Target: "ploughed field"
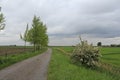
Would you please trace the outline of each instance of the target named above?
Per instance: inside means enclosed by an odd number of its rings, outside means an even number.
[[[42,53],[48,49],[46,48],[42,48],[42,49],[38,51],[34,51],[34,50],[32,46],[23,47],[25,46],[0,46],[0,70],[15,63],[19,62],[26,59],[37,55]]]
[[[30,52],[33,51],[33,48],[29,46],[29,48],[27,45],[26,49],[24,46],[0,46],[0,56],[5,56],[9,55],[18,54],[26,52]]]

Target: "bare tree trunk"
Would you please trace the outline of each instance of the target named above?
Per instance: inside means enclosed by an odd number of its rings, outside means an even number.
[[[24,50],[26,53],[26,42],[25,40]]]
[[[34,51],[36,51],[35,48],[35,42],[34,45]]]

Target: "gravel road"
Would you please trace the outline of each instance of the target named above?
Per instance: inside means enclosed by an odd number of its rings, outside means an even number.
[[[49,49],[47,51],[42,54],[39,55],[28,59],[21,62],[15,64],[4,69],[0,71],[0,80],[47,80],[47,70],[51,55],[52,51],[53,50]]]

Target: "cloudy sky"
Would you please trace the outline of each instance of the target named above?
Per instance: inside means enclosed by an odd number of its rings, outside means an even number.
[[[26,29],[26,24],[29,23],[30,28],[31,26],[32,20],[34,15],[40,16],[41,20],[47,25],[49,38],[50,38],[49,45],[73,45],[79,42],[78,35],[81,35],[84,40],[88,40],[91,43],[95,44],[100,41],[104,44],[106,45],[109,44],[116,44],[116,43],[120,44],[120,0],[0,0],[0,5],[2,8],[1,12],[5,14],[4,15],[6,20],[6,26],[4,30],[2,31],[0,31],[0,45],[18,44],[19,45],[24,43],[22,42],[24,41],[20,40],[19,35],[20,33],[24,33],[25,27]]]

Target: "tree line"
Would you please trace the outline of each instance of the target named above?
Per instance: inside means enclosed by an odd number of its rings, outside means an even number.
[[[22,35],[20,34],[21,39],[25,41],[25,45],[26,47],[26,42],[28,42],[32,44],[33,44],[35,52],[37,50],[43,49],[41,48],[48,46],[48,41],[47,28],[45,24],[40,20],[40,17],[34,16],[33,20],[32,21],[32,26],[29,30],[28,24],[27,23],[26,29],[24,33],[24,35]]]
[[[106,45],[102,45],[102,42],[98,42],[97,45],[97,46],[106,47],[120,47],[120,44],[114,44]]]
[[[24,39],[25,45],[25,49],[26,47],[26,42],[28,42],[32,44],[33,44],[35,52],[37,50],[43,49],[41,48],[49,46],[48,45],[48,39],[49,41],[47,33],[47,28],[45,24],[40,20],[40,17],[34,16],[33,20],[32,21],[32,26],[29,30],[29,26],[27,23],[26,29],[23,35],[21,34],[20,33],[20,37],[23,41]],[[5,19],[3,13],[0,12],[0,31],[4,29],[5,27]],[[0,6],[0,10],[1,12],[1,8]]]

